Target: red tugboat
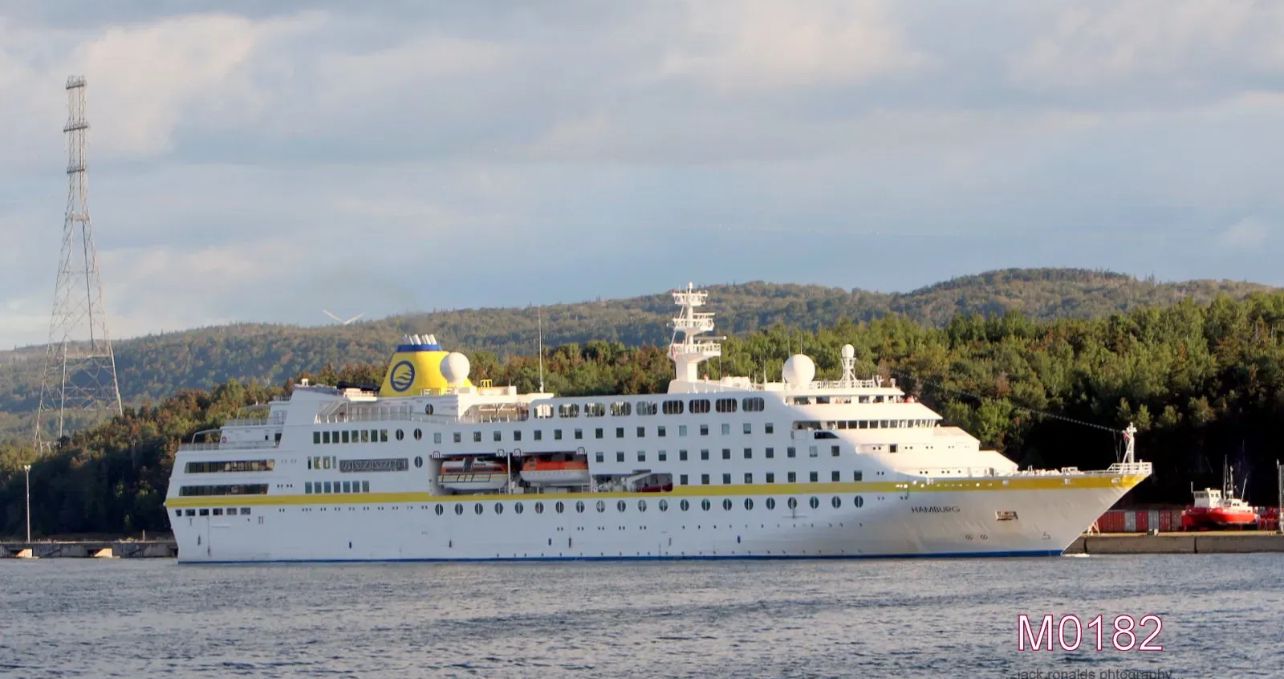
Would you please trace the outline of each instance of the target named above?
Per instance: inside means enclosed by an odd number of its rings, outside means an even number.
[[[1181,513],[1182,530],[1240,529],[1256,527],[1258,518],[1255,509],[1243,500],[1235,497],[1233,477],[1233,468],[1224,464],[1224,481],[1222,490],[1208,488],[1193,492],[1194,505]]]

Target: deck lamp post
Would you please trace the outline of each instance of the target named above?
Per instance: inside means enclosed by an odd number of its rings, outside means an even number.
[[[31,465],[26,463],[23,467],[26,484],[26,541],[29,545],[31,541],[31,529],[30,490],[30,473]]]
[[[1277,515],[1277,533],[1284,534],[1284,465],[1277,460],[1278,490]]]

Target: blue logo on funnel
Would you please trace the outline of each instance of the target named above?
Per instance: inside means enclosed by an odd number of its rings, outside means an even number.
[[[403,360],[394,365],[391,372],[389,380],[391,387],[398,392],[403,392],[409,389],[413,384],[415,380],[415,368],[411,362]]]

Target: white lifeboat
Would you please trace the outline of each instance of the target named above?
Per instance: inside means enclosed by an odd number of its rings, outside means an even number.
[[[507,467],[503,462],[467,459],[456,459],[443,461],[438,479],[439,484],[444,488],[454,491],[468,492],[495,491],[503,489],[509,481]]]

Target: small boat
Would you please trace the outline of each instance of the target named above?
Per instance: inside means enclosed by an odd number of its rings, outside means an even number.
[[[1242,499],[1235,497],[1235,492],[1232,467],[1225,464],[1223,490],[1208,488],[1201,490],[1193,490],[1193,505],[1181,513],[1182,530],[1239,529],[1256,527],[1258,520],[1256,510]]]
[[[503,462],[466,458],[443,461],[437,483],[444,488],[455,491],[472,492],[497,491],[504,488],[509,483],[508,468]]]
[[[579,486],[588,485],[590,481],[590,474],[587,461],[583,458],[561,459],[548,459],[533,457],[524,460],[521,472],[521,479],[532,485],[567,486]]]

